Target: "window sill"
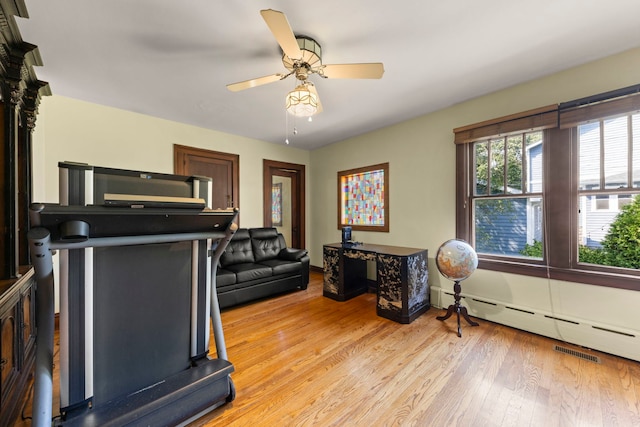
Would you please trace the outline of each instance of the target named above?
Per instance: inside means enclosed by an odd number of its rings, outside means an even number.
[[[598,267],[573,268],[575,269],[568,268],[548,267],[541,263],[537,264],[512,260],[506,260],[486,259],[480,258],[478,268],[482,269],[529,276],[600,286],[631,290],[640,290],[640,276],[630,274],[626,274],[595,270]]]

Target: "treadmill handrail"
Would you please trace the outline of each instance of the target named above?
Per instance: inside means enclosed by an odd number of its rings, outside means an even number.
[[[152,235],[126,236],[105,237],[89,238],[82,241],[73,241],[57,240],[51,241],[50,246],[51,250],[62,249],[77,249],[95,247],[101,247],[124,246],[148,244],[165,243],[212,239],[220,239],[226,236],[226,230],[224,231],[185,233],[164,234]]]

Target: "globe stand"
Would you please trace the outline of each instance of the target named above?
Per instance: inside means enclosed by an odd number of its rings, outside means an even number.
[[[436,317],[437,320],[443,321],[449,318],[455,312],[457,316],[457,324],[458,328],[457,333],[458,337],[462,337],[461,332],[460,315],[462,315],[467,322],[472,326],[480,326],[477,322],[472,321],[469,316],[466,307],[460,305],[460,294],[461,288],[459,279],[454,282],[454,295],[455,303],[449,306],[445,315]]]

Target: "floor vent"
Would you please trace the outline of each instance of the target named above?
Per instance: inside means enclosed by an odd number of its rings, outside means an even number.
[[[558,345],[554,345],[554,350],[562,353],[570,355],[589,361],[596,363],[602,363],[599,357],[564,347]]]

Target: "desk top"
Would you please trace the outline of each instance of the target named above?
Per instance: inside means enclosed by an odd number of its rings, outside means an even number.
[[[409,256],[420,252],[427,251],[427,249],[404,247],[385,245],[369,244],[369,243],[358,244],[351,246],[343,246],[342,243],[330,243],[323,246],[339,249],[345,249],[355,251],[369,252],[397,256]]]

